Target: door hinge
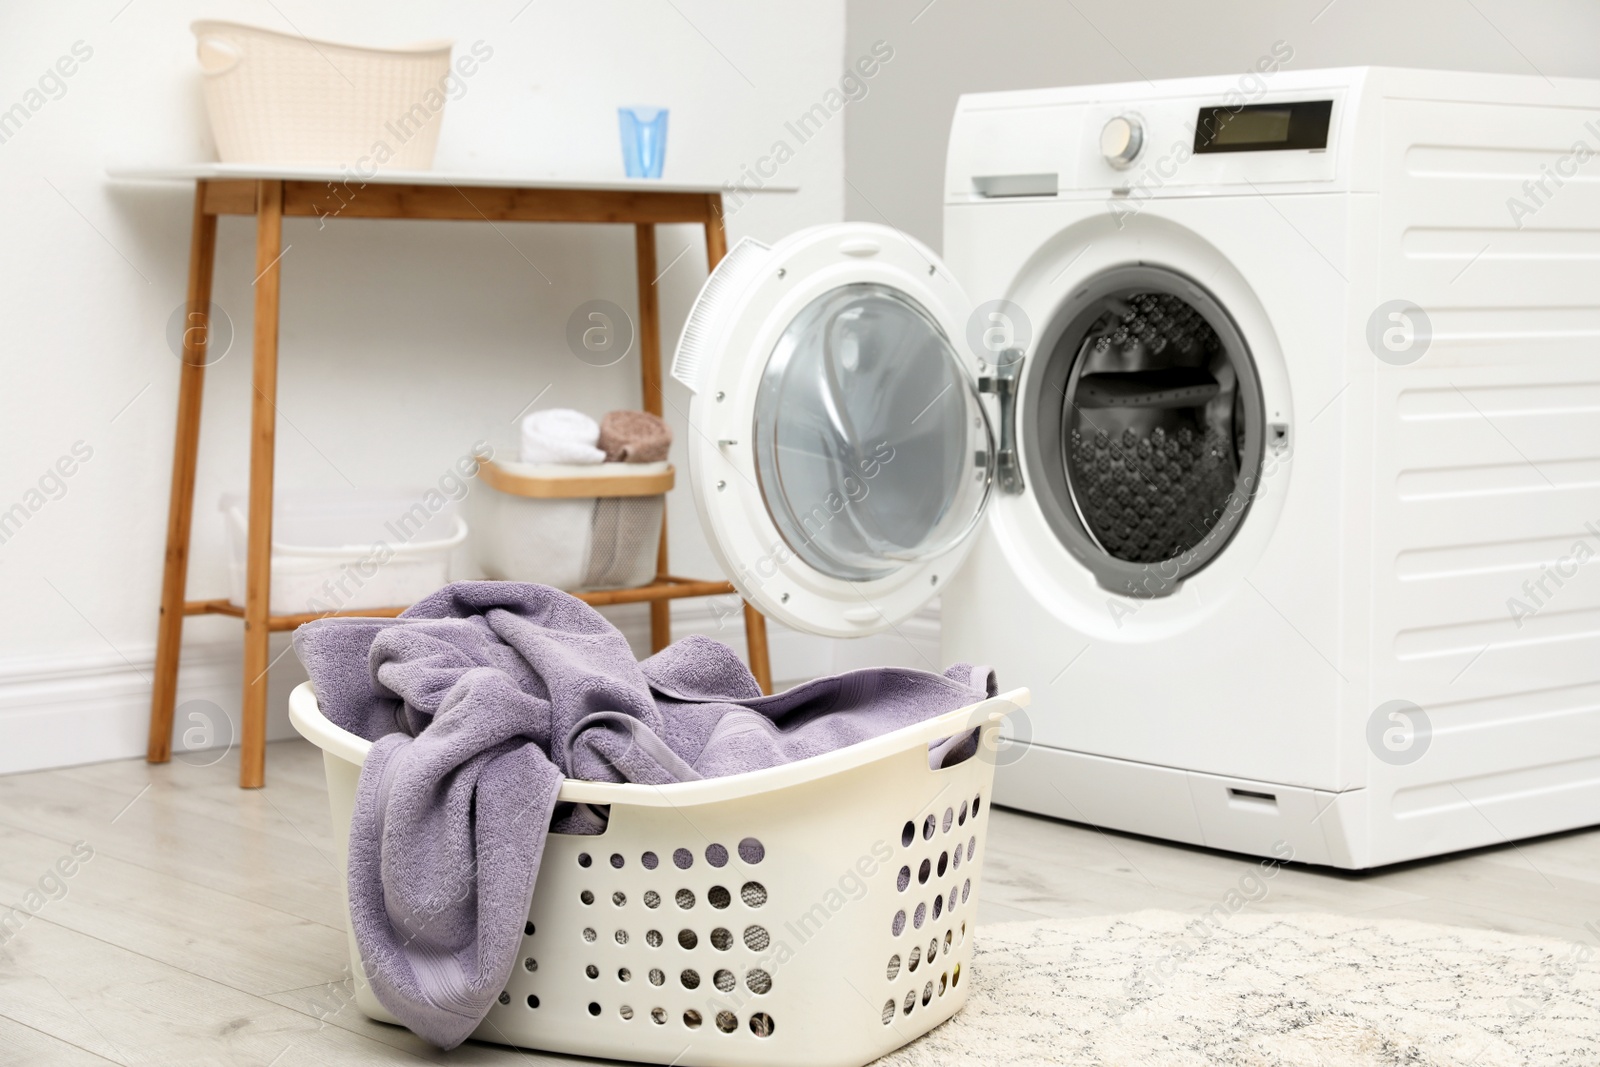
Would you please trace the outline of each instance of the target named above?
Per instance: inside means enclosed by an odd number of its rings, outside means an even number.
[[[996,456],[996,478],[1002,492],[1017,494],[1024,491],[1024,482],[1016,442],[1016,395],[1024,354],[1022,349],[1004,349],[999,353],[991,374],[981,374],[978,380],[979,392],[993,394],[998,402],[998,446]]]

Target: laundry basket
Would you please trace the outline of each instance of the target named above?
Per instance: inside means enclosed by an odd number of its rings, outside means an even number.
[[[230,22],[198,21],[191,24],[204,77],[204,97],[220,159],[226,163],[346,165],[356,171],[431,168],[449,88],[451,41],[431,42],[400,49],[379,49],[331,43]]]
[[[409,606],[448,582],[452,552],[468,537],[468,528],[449,503],[432,506],[443,498],[424,489],[413,492],[288,490],[278,492],[273,508],[269,610],[275,616]],[[226,493],[219,500],[230,545],[230,601],[244,606],[247,590],[248,521],[245,497]]]
[[[548,835],[521,950],[503,991],[474,1038],[539,1050],[693,1067],[860,1067],[953,1017],[967,999],[999,722],[1030,698],[1022,688],[848,748],[764,771],[662,786],[565,781],[559,800],[611,806],[603,835]],[[292,692],[289,715],[297,730],[323,750],[335,839],[342,871],[360,768],[371,743],[335,727],[321,714],[309,682]],[[929,769],[928,742],[977,728],[979,754],[953,767]],[[356,1003],[368,1017],[394,1023],[367,986],[352,934],[348,935]]]
[[[480,483],[471,497],[474,554],[484,572],[490,579],[540,583],[569,591],[624,588],[648,584],[655,576],[665,494],[674,485],[674,468],[668,463],[607,463],[596,465],[530,464],[482,459],[477,476]]]

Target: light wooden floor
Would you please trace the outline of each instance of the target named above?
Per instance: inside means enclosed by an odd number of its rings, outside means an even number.
[[[0,1064],[281,1065],[445,1061],[446,1057],[402,1029],[368,1022],[352,1007],[321,1018],[341,995],[328,987],[344,974],[346,943],[319,753],[304,741],[269,746],[269,788],[248,793],[235,789],[236,761],[230,756],[209,767],[124,762],[0,777],[0,914],[40,889],[53,896],[0,947]],[[1600,831],[1574,833],[1356,876],[1294,867],[1282,871],[1253,909],[1379,915],[1580,939],[1586,922],[1600,924]],[[1252,865],[1240,858],[997,810],[993,814],[980,922],[1083,916],[1151,908],[1199,911],[1220,900]],[[454,1064],[573,1064],[577,1061],[469,1043],[447,1057]],[[56,883],[47,874],[81,840],[94,856]]]

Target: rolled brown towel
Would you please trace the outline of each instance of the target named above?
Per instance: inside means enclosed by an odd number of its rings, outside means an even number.
[[[672,439],[672,430],[661,418],[646,412],[634,410],[620,410],[607,413],[601,421],[598,447],[605,452],[607,462],[658,463],[667,459]]]

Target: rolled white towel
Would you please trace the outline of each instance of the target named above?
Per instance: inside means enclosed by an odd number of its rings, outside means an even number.
[[[598,448],[599,427],[596,421],[580,412],[570,409],[548,409],[531,412],[522,420],[520,460],[525,463],[599,464],[605,460],[605,453]]]

